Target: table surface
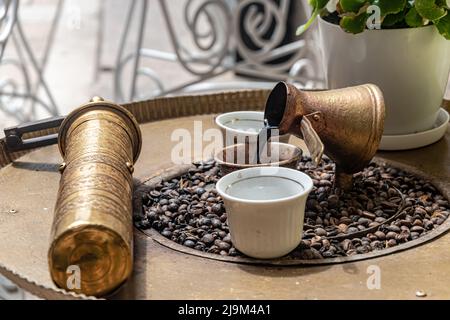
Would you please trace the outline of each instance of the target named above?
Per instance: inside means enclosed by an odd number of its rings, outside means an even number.
[[[324,266],[294,267],[270,267],[246,265],[215,261],[177,252],[162,246],[137,231],[135,235],[135,264],[133,276],[112,298],[155,299],[398,299],[414,299],[416,290],[424,290],[432,299],[450,299],[450,233],[431,242],[409,250],[391,255],[364,261]],[[45,298],[74,298],[55,288],[50,277],[47,264],[47,253],[54,206],[60,177],[57,169],[61,160],[56,145],[31,152],[0,171],[0,271],[30,292]],[[178,128],[185,128],[193,132],[194,120],[203,120],[203,130],[214,127],[213,116],[199,116],[166,120],[142,125],[144,144],[141,157],[136,166],[135,178],[144,179],[172,166],[167,161],[176,142],[171,142],[171,133]],[[439,179],[441,187],[450,193],[450,128],[444,139],[429,147],[405,152],[380,153],[379,156],[413,167]],[[370,290],[366,287],[372,266],[378,267],[381,273],[381,289]]]

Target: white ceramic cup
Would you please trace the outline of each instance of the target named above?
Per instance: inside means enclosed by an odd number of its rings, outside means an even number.
[[[216,124],[221,130],[224,137],[224,146],[229,146],[241,143],[246,143],[251,142],[256,143],[258,134],[264,126],[264,112],[258,111],[237,111],[218,115],[215,120]],[[290,137],[286,135],[281,137],[275,136],[272,137],[272,141],[287,143]]]
[[[296,170],[280,167],[256,167],[233,172],[223,177],[217,182],[216,187],[224,202],[228,217],[228,223],[233,244],[239,251],[253,258],[270,259],[282,257],[296,248],[300,244],[303,227],[306,200],[313,187],[312,179],[308,175]]]

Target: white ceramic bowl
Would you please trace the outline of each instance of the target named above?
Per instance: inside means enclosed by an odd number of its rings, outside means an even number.
[[[228,223],[233,244],[238,250],[251,257],[262,259],[270,259],[284,256],[296,248],[300,244],[303,227],[306,200],[313,187],[312,179],[308,175],[296,170],[280,167],[256,167],[232,172],[222,178],[217,182],[216,189],[223,199],[228,217]],[[260,195],[262,191],[255,188],[247,188],[243,194],[237,196],[228,194],[230,186],[248,179],[267,177],[266,183],[268,188],[273,187],[276,179],[286,178],[300,185],[294,193],[290,188],[290,196],[271,199],[256,200],[244,194],[252,191]]]

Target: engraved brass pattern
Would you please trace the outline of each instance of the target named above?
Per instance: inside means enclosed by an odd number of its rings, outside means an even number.
[[[59,286],[67,290],[88,295],[102,296],[111,292],[123,283],[131,275],[133,262],[132,195],[133,189],[132,168],[139,155],[141,144],[141,133],[137,122],[131,114],[120,106],[106,102],[96,97],[92,102],[72,112],[61,125],[59,136],[59,147],[64,160],[61,170],[62,175],[59,189],[51,235],[52,240],[48,256],[50,272],[53,280]],[[70,272],[78,269],[78,274]]]

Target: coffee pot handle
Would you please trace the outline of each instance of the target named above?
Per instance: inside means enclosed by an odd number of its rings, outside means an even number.
[[[313,127],[311,123],[307,117],[303,117],[300,125],[300,129],[305,143],[311,155],[313,163],[317,166],[320,162],[322,158],[324,151],[324,146],[319,136]]]

